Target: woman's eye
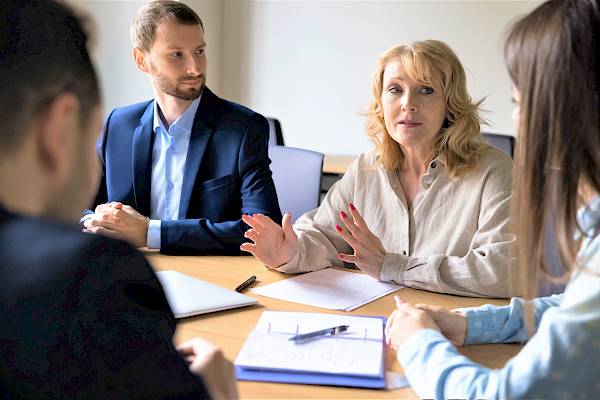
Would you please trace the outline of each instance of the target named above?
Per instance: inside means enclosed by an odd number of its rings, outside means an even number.
[[[180,58],[182,55],[182,53],[180,52],[173,52],[175,53],[171,53],[171,57],[176,58]]]
[[[433,88],[429,87],[425,86],[427,87],[422,87],[421,89],[421,93],[426,94],[432,94],[434,92]]]
[[[393,86],[388,89],[388,91],[391,93],[396,94],[401,92],[400,88],[396,86]]]

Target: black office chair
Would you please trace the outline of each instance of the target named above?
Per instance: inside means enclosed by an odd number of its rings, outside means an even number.
[[[269,139],[268,146],[274,146],[278,145],[280,146],[284,146],[284,141],[283,139],[281,125],[278,119],[270,117],[266,117],[269,124]]]
[[[512,158],[514,157],[515,138],[511,136],[507,135],[488,133],[482,132],[481,135],[486,142],[492,146],[495,147],[504,152]]]

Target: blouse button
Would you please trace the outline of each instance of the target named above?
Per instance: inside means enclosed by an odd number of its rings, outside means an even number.
[[[402,252],[402,255],[406,255],[406,251],[404,249]]]
[[[436,162],[435,161],[431,163],[431,168],[435,169],[436,167]]]

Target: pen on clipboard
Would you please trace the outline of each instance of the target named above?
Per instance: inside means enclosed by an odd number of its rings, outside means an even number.
[[[237,287],[235,289],[236,292],[240,292],[246,289],[247,288],[256,281],[256,276],[254,275],[242,283]]]
[[[293,341],[296,343],[311,339],[315,339],[321,337],[329,335],[336,335],[343,332],[347,331],[349,327],[348,325],[342,325],[340,326],[334,327],[302,334],[296,335],[289,338],[289,340]]]

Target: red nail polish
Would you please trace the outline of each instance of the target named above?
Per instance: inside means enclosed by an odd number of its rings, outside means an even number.
[[[336,229],[338,232],[342,232],[342,229],[340,225],[338,224],[336,224]]]
[[[354,207],[353,203],[349,203],[349,208],[354,211],[356,210],[355,205]]]
[[[343,219],[347,218],[347,214],[342,210],[340,213],[342,218],[345,218]]]

